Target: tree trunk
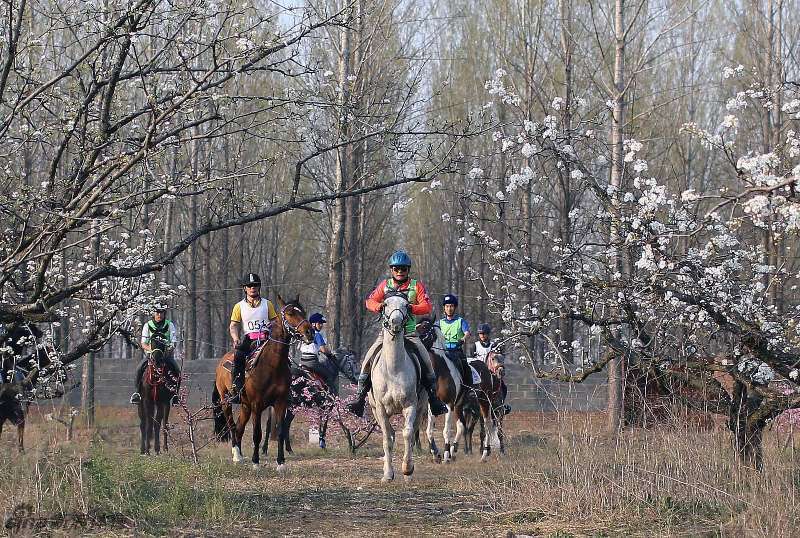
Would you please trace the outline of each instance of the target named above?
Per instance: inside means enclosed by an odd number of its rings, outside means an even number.
[[[615,0],[615,55],[613,112],[611,130],[611,146],[612,159],[610,179],[610,185],[618,190],[622,187],[623,165],[623,131],[625,107],[624,82],[625,37],[624,0]],[[622,419],[624,400],[625,358],[619,354],[608,364],[608,430],[616,436],[622,426]],[[611,261],[612,270],[622,272],[623,260],[622,253],[617,250]],[[610,236],[612,247],[616,249],[621,243],[619,239],[619,231],[617,225],[612,225]]]

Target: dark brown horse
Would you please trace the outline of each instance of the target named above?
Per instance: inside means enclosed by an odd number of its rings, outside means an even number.
[[[17,382],[0,384],[0,436],[2,436],[3,425],[8,420],[17,427],[17,440],[19,453],[24,453],[25,412],[20,398],[23,394],[25,380],[21,383]]]
[[[148,355],[148,363],[143,373],[138,389],[141,396],[138,406],[141,437],[140,454],[150,454],[151,441],[153,442],[155,454],[159,454],[161,450],[161,433],[163,429],[163,445],[164,451],[168,451],[168,441],[167,428],[172,397],[176,394],[179,385],[178,380],[165,363],[168,343],[159,338],[153,337],[152,342],[152,350]]]
[[[253,417],[253,438],[254,446],[252,458],[253,467],[257,468],[259,464],[259,449],[262,438],[261,417],[264,410],[272,405],[275,420],[272,426],[274,432],[278,432],[277,471],[284,470],[285,437],[283,425],[290,394],[291,375],[288,356],[291,340],[301,338],[307,343],[313,342],[313,332],[299,299],[286,303],[278,295],[279,317],[270,323],[266,342],[259,351],[254,365],[248,372],[241,395],[241,403],[238,422],[234,422],[229,394],[232,390],[232,376],[225,363],[233,361],[233,352],[226,353],[217,365],[213,398],[215,419],[215,430],[220,439],[230,435],[233,460],[236,464],[244,461],[241,451],[241,442],[247,422]]]
[[[472,387],[480,412],[481,434],[481,461],[486,461],[491,451],[491,442],[496,433],[500,441],[500,453],[505,454],[504,439],[502,428],[502,422],[505,411],[504,404],[505,396],[501,377],[492,373],[486,362],[479,360],[474,360],[469,363],[478,373],[480,377],[480,383]],[[501,367],[500,373],[504,373],[504,367]],[[494,360],[501,360],[500,357]]]

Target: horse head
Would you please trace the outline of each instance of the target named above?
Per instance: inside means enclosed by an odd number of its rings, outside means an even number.
[[[148,357],[157,365],[161,364],[166,356],[171,343],[167,340],[159,336],[153,336],[150,341],[151,345],[151,350]]]
[[[277,298],[280,311],[279,316],[284,327],[291,339],[301,339],[307,344],[312,343],[314,339],[314,334],[313,329],[307,318],[306,312],[299,300],[299,295],[293,301],[285,302],[279,294]]]
[[[405,325],[410,316],[409,302],[407,296],[400,292],[390,292],[385,297],[382,310],[382,321],[384,329],[390,332],[393,338],[403,333]]]
[[[487,366],[491,372],[501,379],[503,379],[505,375],[504,358],[502,354],[492,351],[487,355]]]

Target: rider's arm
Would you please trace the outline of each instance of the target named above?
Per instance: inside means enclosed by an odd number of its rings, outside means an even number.
[[[242,319],[241,318],[241,308],[238,302],[234,307],[231,316],[231,320],[229,326],[229,333],[232,339],[234,347],[238,346],[240,342],[240,327]]]
[[[144,352],[149,353],[151,350],[150,339],[151,335],[148,323],[145,323],[142,332],[141,343],[141,347]]]
[[[424,285],[421,282],[417,281],[417,289],[416,302],[411,307],[411,314],[418,316],[423,316],[432,313],[432,305]]]
[[[171,320],[169,323],[169,328],[170,342],[173,348],[173,349],[177,348],[178,340],[178,335],[176,326]]]
[[[368,297],[366,301],[366,308],[371,311],[376,313],[380,311],[385,297],[384,294],[384,289],[386,281],[382,280],[378,285],[371,293]]]
[[[319,352],[327,356],[333,355],[321,331],[318,331],[315,335],[315,342],[318,346]]]

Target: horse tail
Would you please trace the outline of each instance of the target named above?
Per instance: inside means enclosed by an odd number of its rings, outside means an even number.
[[[212,407],[214,419],[214,430],[216,437],[219,441],[226,441],[230,440],[230,431],[228,427],[226,418],[223,412],[221,402],[221,398],[215,382],[212,394]]]

